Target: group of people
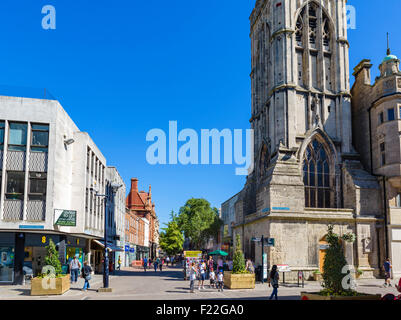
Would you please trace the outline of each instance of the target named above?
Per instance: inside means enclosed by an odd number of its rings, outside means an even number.
[[[195,281],[198,280],[198,290],[204,289],[204,283],[208,277],[210,282],[209,287],[218,289],[218,291],[223,291],[224,287],[223,269],[222,265],[218,270],[217,276],[214,270],[213,258],[210,258],[207,265],[204,259],[198,264],[192,262],[190,271],[189,275],[190,279],[190,290],[192,294],[194,291]]]
[[[152,265],[152,263],[155,271],[156,273],[158,269],[161,271],[163,270],[163,266],[165,262],[165,259],[160,259],[159,257],[153,260],[150,257],[149,259],[145,257],[143,260],[143,265],[145,273],[146,272],[148,267],[150,268]]]
[[[91,280],[91,276],[93,271],[89,264],[88,265],[88,261],[84,261],[84,266],[81,268],[81,264],[79,260],[78,260],[76,256],[74,256],[70,263],[69,268],[70,266],[71,279],[71,283],[77,283],[79,271],[81,269],[81,274],[82,278],[85,280],[83,289],[81,290],[85,291],[90,288],[90,284],[89,281]]]

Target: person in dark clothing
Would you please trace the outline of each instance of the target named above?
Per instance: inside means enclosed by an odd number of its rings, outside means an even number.
[[[92,268],[89,266],[87,261],[85,261],[82,270],[82,277],[83,277],[85,281],[84,286],[82,290],[85,291],[90,288],[90,286],[89,282],[91,279]]]
[[[273,287],[273,291],[270,297],[270,300],[272,300],[274,296],[276,301],[278,298],[277,296],[279,284],[279,274],[277,270],[277,265],[273,265],[272,269],[270,273],[268,281],[269,285],[269,287],[271,286]]]

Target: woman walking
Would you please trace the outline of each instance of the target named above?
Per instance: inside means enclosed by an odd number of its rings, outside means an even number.
[[[273,291],[271,295],[269,300],[272,300],[274,296],[276,301],[277,299],[278,301],[278,295],[277,297],[278,292],[279,282],[279,274],[277,270],[277,265],[273,265],[272,269],[270,273],[268,281],[269,283],[269,287],[271,286],[273,287]]]
[[[91,276],[92,270],[90,266],[88,265],[88,261],[85,261],[82,270],[82,277],[83,277],[85,281],[84,286],[82,290],[85,291],[90,288],[90,286],[89,281],[91,280]]]

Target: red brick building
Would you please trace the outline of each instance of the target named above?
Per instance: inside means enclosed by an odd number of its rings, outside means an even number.
[[[155,258],[158,253],[158,244],[159,232],[158,228],[159,224],[155,211],[155,205],[152,201],[151,186],[149,186],[149,192],[139,191],[138,186],[138,179],[134,177],[131,181],[131,189],[126,200],[127,211],[126,216],[126,238],[128,238],[130,243],[136,246],[136,259],[139,260],[146,256],[146,257]]]

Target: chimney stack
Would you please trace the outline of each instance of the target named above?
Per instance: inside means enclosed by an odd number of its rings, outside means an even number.
[[[136,178],[132,178],[131,181],[131,191],[135,191],[138,192],[138,179]]]

